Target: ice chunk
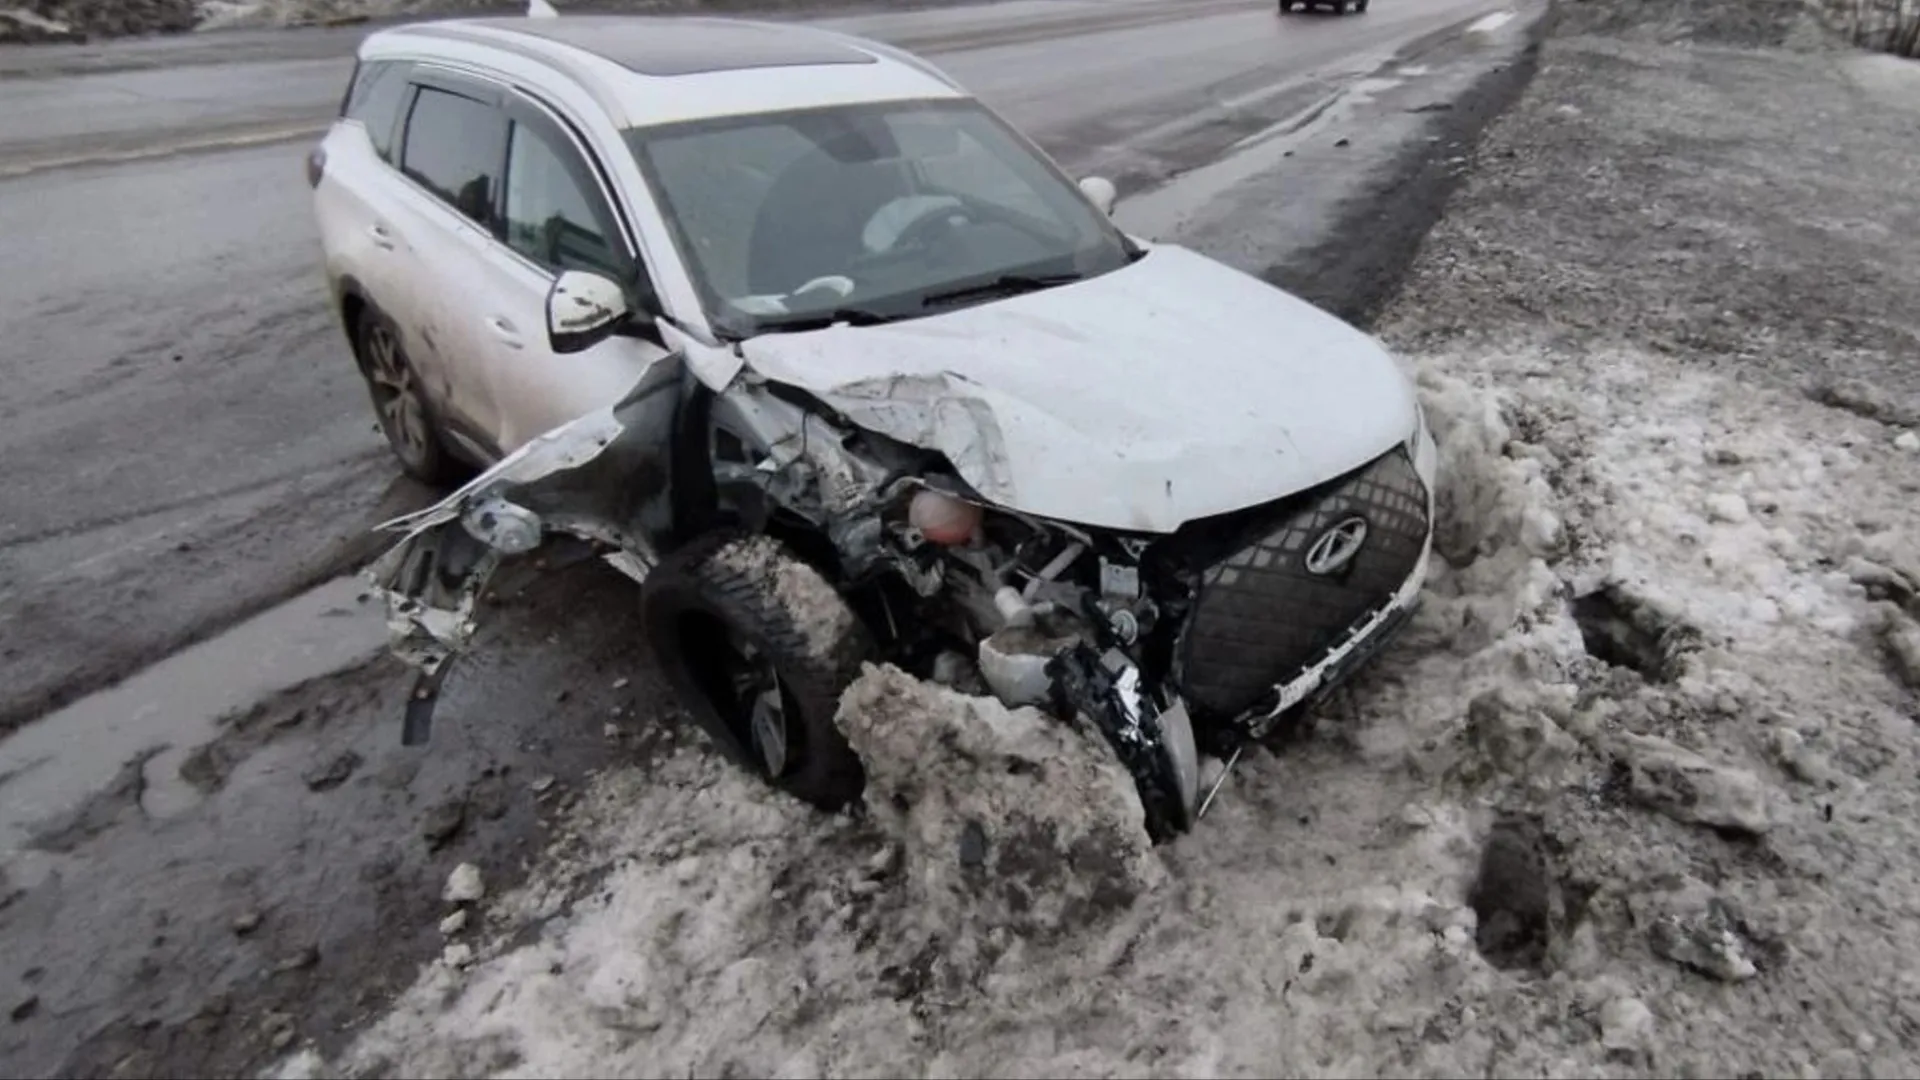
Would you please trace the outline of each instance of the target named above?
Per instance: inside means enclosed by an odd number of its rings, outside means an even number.
[[[1647,1048],[1651,1043],[1654,1030],[1654,1018],[1648,1007],[1636,997],[1618,997],[1606,1002],[1599,1015],[1602,1046],[1611,1051],[1638,1052]]]
[[[1757,968],[1746,955],[1740,938],[1717,918],[1691,920],[1669,915],[1655,922],[1649,933],[1651,946],[1657,954],[1713,978],[1727,982],[1743,981],[1757,974]]]
[[[1883,603],[1880,607],[1881,618],[1880,629],[1881,639],[1894,675],[1907,687],[1920,691],[1920,624],[1905,615],[1891,603]]]
[[[460,863],[450,874],[443,892],[443,899],[450,903],[469,903],[477,901],[484,897],[485,889],[479,868],[474,863]]]
[[[1721,492],[1709,495],[1706,500],[1706,507],[1709,517],[1715,521],[1731,523],[1747,522],[1752,517],[1746,499],[1737,493],[1729,492]]]
[[[1623,735],[1624,756],[1631,773],[1631,790],[1638,799],[1680,820],[1757,835],[1767,832],[1770,824],[1765,790],[1753,773],[1743,769],[1718,765],[1661,737],[1629,734]]]

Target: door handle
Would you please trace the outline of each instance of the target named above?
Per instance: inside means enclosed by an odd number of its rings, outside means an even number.
[[[393,250],[396,245],[390,231],[384,226],[378,223],[369,226],[367,231],[373,243],[378,247],[385,250]]]
[[[492,334],[510,348],[519,349],[523,347],[523,342],[517,330],[509,320],[499,316],[488,316],[485,321],[488,328]]]

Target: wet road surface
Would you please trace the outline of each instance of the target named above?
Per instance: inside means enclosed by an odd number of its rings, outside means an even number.
[[[18,1019],[0,1039],[9,1073],[148,1074],[249,1069],[292,1041],[340,1034],[437,947],[437,882],[462,858],[506,871],[533,854],[540,809],[565,798],[569,779],[677,735],[661,693],[636,659],[630,588],[597,566],[578,567],[516,600],[513,588],[483,640],[544,644],[536,652],[485,651],[450,684],[431,754],[401,754],[392,724],[405,684],[377,652],[377,624],[350,585],[333,586],[58,714],[53,710],[340,574],[379,550],[368,526],[431,495],[396,477],[324,296],[301,162],[305,139],[258,142],[330,114],[359,31],[265,33],[0,53],[0,230],[0,332],[8,378],[0,382],[0,507],[0,728],[47,718],[0,747],[0,937],[16,970],[0,972]],[[1476,0],[1381,4],[1363,18],[1277,17],[1270,3],[1027,2],[837,19],[835,24],[923,49],[1076,172],[1111,175],[1130,193],[1191,173],[1185,194],[1122,203],[1128,227],[1185,241],[1258,273],[1327,240],[1312,230],[1403,149],[1388,139],[1301,159],[1297,184],[1253,196],[1216,158],[1252,143],[1279,165],[1282,143],[1364,117],[1315,111],[1338,87],[1387,92],[1362,78],[1392,61],[1417,74],[1423,49],[1461,47],[1455,29],[1492,5]],[[1421,108],[1406,86],[1387,94],[1397,115]],[[1260,241],[1232,222],[1262,213]],[[254,706],[262,690],[301,683]]]
[[[0,730],[21,723],[364,558],[365,524],[421,495],[396,484],[338,329],[326,308],[299,140],[77,167],[43,168],[0,181],[0,236],[7,237],[0,283],[0,331],[10,370],[0,389],[0,450],[11,465],[0,478],[0,663]],[[1206,161],[1238,139],[1296,111],[1335,82],[1486,6],[1485,0],[1430,0],[1382,5],[1362,18],[1278,18],[1270,4],[1216,2],[1025,3],[835,20],[837,25],[915,43],[1074,169],[1116,177],[1125,193]],[[259,122],[279,131],[293,118],[323,119],[337,103],[354,34],[237,35],[236,63],[0,79],[0,175],[48,160],[148,154],[225,137]],[[1033,33],[1036,19],[1053,37],[997,46],[979,23]],[[0,72],[24,66],[38,50],[0,51]],[[1127,26],[1171,9],[1179,19]],[[294,57],[267,57],[274,39]],[[305,56],[322,42],[338,55]]]

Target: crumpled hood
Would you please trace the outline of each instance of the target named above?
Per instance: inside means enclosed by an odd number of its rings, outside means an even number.
[[[743,345],[748,366],[769,378],[805,389],[869,430],[946,455],[966,481],[992,502],[1035,515],[1092,526],[1169,533],[1185,522],[1283,497],[1356,468],[1410,436],[1416,422],[1414,388],[1398,363],[1369,335],[1253,277],[1176,246],[1156,245],[1137,263],[1090,280],[900,323],[759,337]]]

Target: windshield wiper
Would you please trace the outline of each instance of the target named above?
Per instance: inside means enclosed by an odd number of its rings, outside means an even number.
[[[755,327],[759,332],[802,331],[822,329],[841,323],[857,326],[877,325],[909,317],[903,314],[890,314],[862,308],[839,308],[827,313],[797,315],[786,317],[774,317],[760,320]]]
[[[932,306],[996,294],[1013,295],[1036,291],[1081,280],[1085,276],[1076,272],[1050,275],[1006,274],[987,282],[941,292],[927,294],[922,300],[923,306]]]

